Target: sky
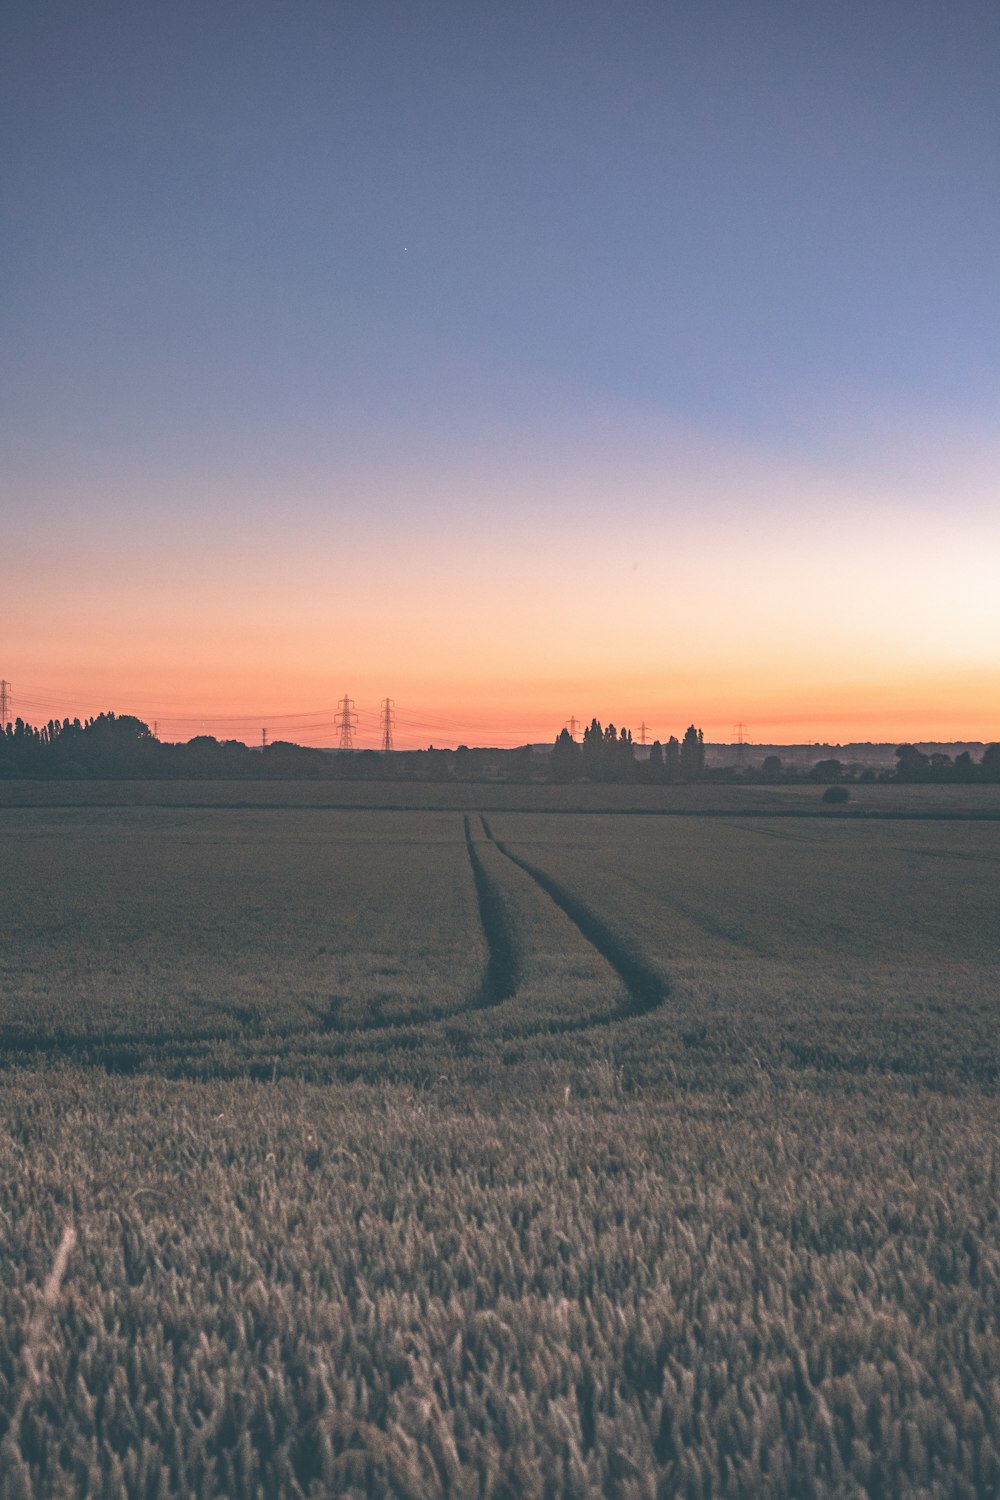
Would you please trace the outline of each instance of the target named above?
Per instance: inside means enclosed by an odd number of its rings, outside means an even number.
[[[1000,8],[991,3],[761,3],[327,0],[158,5],[9,0],[0,27],[0,508],[0,672],[24,718],[134,711],[174,739],[202,732],[334,744],[336,701],[349,694],[359,709],[358,744],[377,744],[379,700],[396,702],[398,745],[550,740],[571,715],[677,735],[693,720],[709,739],[761,742],[1000,738]]]

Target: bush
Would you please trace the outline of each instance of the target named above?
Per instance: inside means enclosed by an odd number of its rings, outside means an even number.
[[[850,794],[848,789],[842,785],[835,785],[827,788],[822,795],[822,802],[830,804],[845,804],[849,799]]]

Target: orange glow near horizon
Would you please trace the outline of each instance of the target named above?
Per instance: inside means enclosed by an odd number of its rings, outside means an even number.
[[[636,739],[645,721],[648,741],[681,735],[689,722],[701,726],[709,742],[731,743],[741,721],[748,743],[767,744],[932,741],[990,741],[1000,739],[1000,715],[977,713],[969,704],[1000,701],[1000,675],[996,671],[911,682],[784,682],[779,690],[771,678],[679,684],[673,691],[652,679],[554,682],[507,684],[491,695],[489,685],[470,683],[467,692],[426,679],[401,685],[372,680],[320,682],[301,675],[302,691],[294,695],[271,674],[234,692],[234,682],[211,672],[188,672],[182,675],[95,673],[91,689],[25,687],[22,701],[14,684],[13,712],[37,724],[51,717],[84,717],[109,709],[157,723],[160,739],[183,741],[201,733],[258,743],[265,727],[269,738],[325,747],[337,745],[336,700],[349,692],[360,715],[354,739],[357,748],[379,748],[379,700],[388,693],[396,703],[396,748],[453,747],[459,744],[505,746],[552,741],[573,714],[583,727],[593,717],[631,729]]]
[[[1000,597],[995,576],[1000,544],[992,462],[967,463],[952,507],[939,494],[886,493],[756,456],[705,453],[677,441],[669,451],[569,461],[529,464],[510,493],[487,465],[431,484],[391,475],[368,476],[366,493],[386,490],[392,501],[370,505],[334,477],[302,481],[288,511],[272,507],[267,489],[215,492],[180,503],[164,486],[135,507],[127,485],[91,505],[79,494],[58,526],[56,499],[16,532],[5,598],[4,676],[13,684],[13,711],[34,722],[113,709],[158,722],[162,737],[185,739],[200,731],[259,743],[261,731],[307,744],[334,745],[336,700],[348,692],[361,712],[358,747],[378,746],[378,702],[387,695],[397,702],[399,747],[550,742],[571,714],[667,737],[696,722],[711,742],[732,740],[738,721],[756,743],[1000,739]]]

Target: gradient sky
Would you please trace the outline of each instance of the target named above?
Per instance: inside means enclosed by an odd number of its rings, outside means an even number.
[[[132,710],[178,739],[202,730],[330,744],[335,700],[348,691],[363,714],[361,743],[375,743],[378,699],[396,699],[402,744],[550,739],[570,713],[678,734],[692,719],[720,740],[742,719],[753,741],[1000,737],[1000,10],[995,3],[474,3],[68,3],[10,0],[1,26],[0,481],[4,520],[0,668],[24,717]]]

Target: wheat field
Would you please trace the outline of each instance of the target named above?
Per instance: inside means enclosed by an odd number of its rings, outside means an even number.
[[[5,1496],[800,1496],[981,1496],[1000,1490],[1000,1292],[997,833],[984,819],[699,816],[448,808],[140,807],[121,805],[1,808],[0,929],[0,1488]]]

